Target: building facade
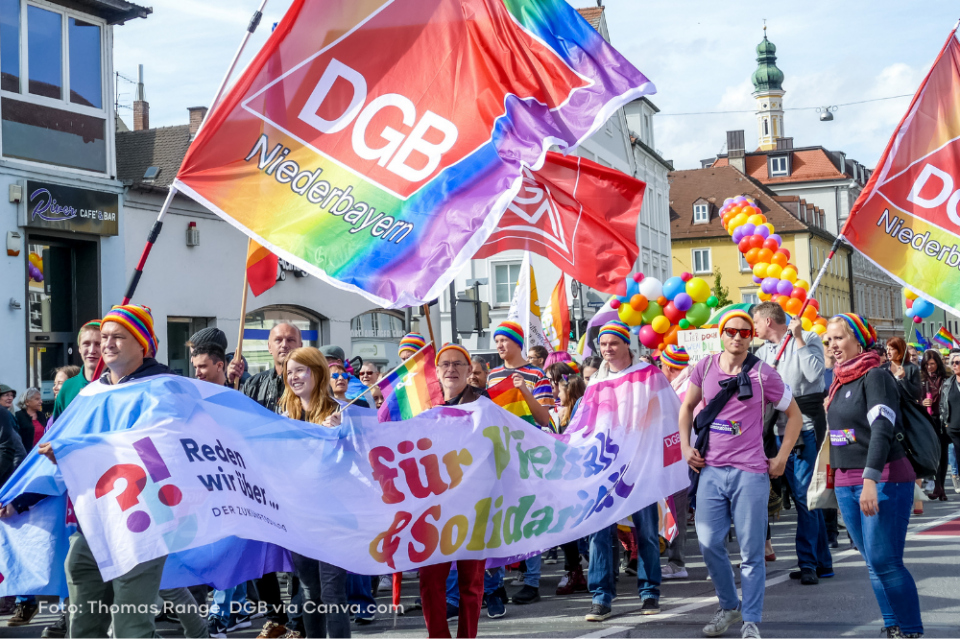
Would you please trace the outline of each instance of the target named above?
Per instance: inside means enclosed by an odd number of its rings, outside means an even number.
[[[704,163],[716,167],[731,166],[762,184],[781,197],[805,201],[823,212],[823,228],[834,236],[840,233],[854,204],[873,172],[841,151],[832,151],[820,146],[794,147],[793,138],[786,137],[783,118],[783,73],[776,65],[776,47],[765,37],[757,48],[758,66],[752,77],[755,90],[758,148],[752,152],[746,152],[743,131],[727,131],[727,152]],[[902,304],[894,303],[902,297],[902,289],[899,284],[854,250],[846,267],[852,275],[853,288],[850,309],[870,319],[882,340],[902,334]],[[824,291],[827,296],[835,293]]]
[[[673,166],[655,150],[653,118],[659,110],[648,98],[641,98],[616,111],[600,130],[581,144],[576,154],[644,181],[647,186],[642,206],[637,218],[636,237],[641,251],[634,270],[665,280],[673,274],[670,258],[669,183],[667,176]],[[468,282],[478,279],[487,279],[487,284],[479,287],[480,300],[490,304],[490,328],[482,335],[474,334],[461,338],[464,345],[479,352],[493,351],[492,331],[507,316],[523,258],[523,251],[505,251],[490,258],[471,261],[455,279],[455,291],[462,292],[469,289]],[[571,324],[591,318],[610,295],[581,286],[576,300],[573,295],[573,281],[566,277],[567,303],[570,308]],[[560,269],[538,254],[530,254],[537,283],[540,307],[545,307],[562,273]],[[605,39],[609,41],[605,6],[577,10]],[[444,295],[439,302],[439,312],[433,325],[441,325],[442,340],[449,341],[451,337],[451,303],[449,295]],[[413,325],[425,331],[427,327],[415,317]]]
[[[75,339],[79,325],[101,314],[123,295],[126,275],[118,266],[124,261],[124,234],[127,229],[123,187],[116,169],[113,52],[113,28],[129,20],[148,17],[152,10],[123,0],[50,1],[14,0],[0,3],[0,188],[9,198],[0,205],[7,251],[0,260],[5,278],[0,279],[0,327],[5,337],[0,343],[1,381],[21,392],[27,387],[38,387],[50,407],[55,368],[80,362]]]
[[[739,195],[752,196],[783,241],[782,246],[790,251],[792,263],[797,266],[798,277],[812,283],[824,261],[835,238],[822,225],[823,214],[817,207],[804,201],[778,197],[763,185],[730,166],[724,166],[674,172],[670,173],[672,254],[675,272],[689,272],[713,284],[718,273],[732,303],[759,303],[759,285],[753,281],[753,272],[720,222],[719,211],[725,199]],[[815,297],[821,305],[820,315],[828,316],[851,310],[851,279],[848,264],[852,249],[848,246],[841,246]]]

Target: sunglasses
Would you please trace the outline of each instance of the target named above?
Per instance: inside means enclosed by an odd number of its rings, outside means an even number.
[[[733,339],[738,333],[741,338],[746,339],[753,337],[753,329],[745,329],[725,328],[723,332],[729,337]]]
[[[331,373],[330,375],[331,379],[337,380],[340,379],[347,379],[349,378],[348,374],[344,373]]]

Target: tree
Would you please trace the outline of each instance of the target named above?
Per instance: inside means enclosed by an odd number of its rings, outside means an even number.
[[[722,286],[722,280],[720,271],[718,270],[715,274],[713,289],[713,295],[717,297],[718,301],[718,304],[717,308],[722,308],[732,303],[728,296],[729,292],[729,288]]]

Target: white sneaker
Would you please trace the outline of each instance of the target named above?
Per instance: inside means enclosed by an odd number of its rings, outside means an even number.
[[[565,573],[564,573],[558,585],[558,589],[566,586],[569,582],[571,573],[567,572]]]
[[[380,577],[379,587],[379,591],[384,592],[391,592],[393,587],[392,576],[387,575]]]
[[[761,639],[758,628],[756,624],[752,622],[744,622],[742,626],[741,635],[741,639]]]
[[[960,478],[957,474],[953,474],[951,477],[955,493],[960,493]]]
[[[719,606],[710,622],[702,629],[704,635],[710,637],[717,637],[722,635],[735,623],[742,621],[742,615],[740,609],[726,610]]]
[[[667,563],[662,569],[662,579],[684,579],[689,577],[688,572],[684,567],[679,567],[671,563]]]

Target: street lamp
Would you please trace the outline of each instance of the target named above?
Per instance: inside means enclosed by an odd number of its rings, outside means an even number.
[[[823,122],[833,121],[834,119],[833,112],[837,111],[838,107],[836,106],[825,106],[816,108],[816,112],[820,113],[820,121]]]

